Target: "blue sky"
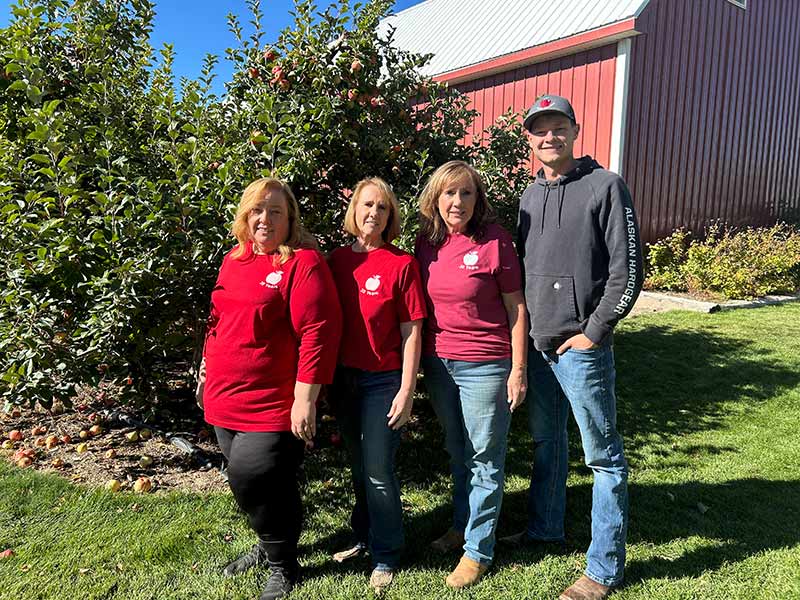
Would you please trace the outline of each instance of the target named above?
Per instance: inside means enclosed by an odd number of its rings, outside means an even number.
[[[218,78],[218,92],[222,92],[221,83],[230,79],[232,68],[224,59],[224,50],[235,43],[232,34],[228,31],[226,17],[229,12],[238,15],[244,27],[251,16],[244,0],[156,0],[156,17],[151,43],[157,51],[165,42],[173,44],[175,52],[174,72],[177,80],[182,76],[195,78],[199,76],[204,56],[208,53],[217,54],[220,59],[216,71]],[[263,24],[266,34],[264,42],[276,39],[279,31],[292,22],[290,12],[293,7],[292,0],[262,0],[261,7],[264,14]],[[16,2],[0,0],[0,27],[6,26],[10,20],[11,8]],[[396,0],[394,10],[398,11],[421,2],[423,0]],[[325,0],[317,0],[318,5],[324,7],[329,3]]]

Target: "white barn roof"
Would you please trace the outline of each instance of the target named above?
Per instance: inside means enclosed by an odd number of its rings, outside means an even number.
[[[380,25],[384,32],[390,27],[395,27],[394,46],[421,54],[434,53],[433,59],[422,71],[425,75],[436,76],[509,54],[589,31],[639,16],[650,0],[427,0],[388,17]]]

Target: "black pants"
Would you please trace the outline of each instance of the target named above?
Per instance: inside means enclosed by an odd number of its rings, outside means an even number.
[[[289,432],[240,432],[215,426],[218,442],[228,462],[229,483],[238,506],[247,514],[251,526],[266,549],[269,563],[274,566],[296,567],[297,562],[297,547],[302,525],[303,510],[298,482],[299,468],[303,460],[304,444]]]

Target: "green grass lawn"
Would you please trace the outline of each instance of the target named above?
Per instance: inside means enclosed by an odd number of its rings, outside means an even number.
[[[612,597],[622,599],[709,599],[800,598],[800,304],[710,315],[677,312],[637,317],[622,324],[616,338],[619,419],[631,465],[627,585]],[[111,494],[76,486],[56,477],[19,470],[0,460],[0,549],[12,547],[17,555],[0,561],[0,598],[126,598],[256,598],[268,575],[263,571],[226,580],[219,574],[223,565],[254,543],[229,494],[202,496],[184,494],[156,495]],[[500,549],[490,575],[474,589],[460,593],[448,592],[443,580],[458,556],[438,557],[427,550],[427,543],[447,527],[450,512],[446,459],[437,425],[428,405],[418,402],[419,424],[400,448],[400,470],[406,509],[406,564],[387,598],[553,598],[581,572],[590,534],[591,476],[583,463],[573,426],[567,517],[568,554],[558,556]],[[327,558],[346,541],[349,494],[343,455],[331,448],[315,453],[306,463],[306,527],[301,541],[305,579],[292,598],[357,598],[367,596],[368,563],[336,565]],[[499,533],[518,531],[525,523],[525,499],[531,450],[523,413],[515,415],[511,433],[507,487]]]

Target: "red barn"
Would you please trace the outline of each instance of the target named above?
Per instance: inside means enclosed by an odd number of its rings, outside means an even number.
[[[717,218],[732,224],[762,225],[800,215],[800,2],[794,0],[455,0],[428,0],[387,18],[383,25],[395,28],[395,46],[434,56],[424,72],[467,93],[479,115],[466,142],[508,110],[525,111],[541,93],[559,94],[571,99],[582,129],[576,152],[593,155],[601,164],[623,175],[631,187],[645,241],[655,241],[681,226],[697,230]]]

